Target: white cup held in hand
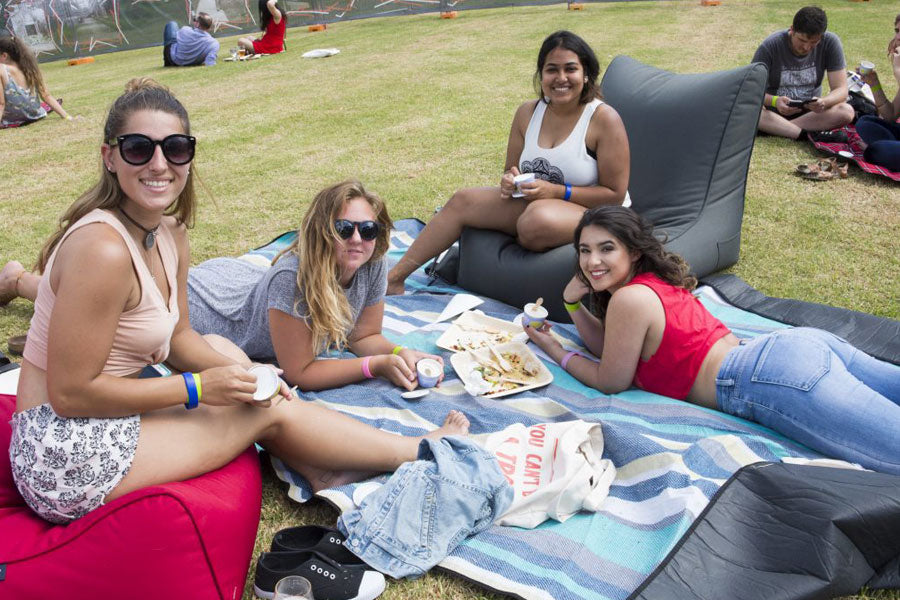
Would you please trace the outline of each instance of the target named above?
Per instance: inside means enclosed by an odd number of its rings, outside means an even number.
[[[419,387],[426,388],[434,387],[437,383],[440,376],[443,370],[441,364],[436,360],[428,358],[420,359],[416,364]]]
[[[534,303],[527,303],[524,308],[524,320],[526,325],[535,329],[538,329],[543,326],[548,315],[547,309],[541,305]]]
[[[535,181],[535,173],[521,173],[523,174],[516,175],[513,180],[517,191],[514,196],[518,197],[522,197],[524,194],[521,188],[521,184],[529,183]]]
[[[865,75],[869,73],[874,70],[875,66],[872,62],[864,60],[860,62],[858,70],[861,75]]]
[[[253,396],[254,400],[260,402],[270,400],[278,394],[280,387],[280,380],[278,374],[272,367],[265,365],[256,365],[248,369],[250,373],[254,374],[257,378],[256,382],[257,388]]]

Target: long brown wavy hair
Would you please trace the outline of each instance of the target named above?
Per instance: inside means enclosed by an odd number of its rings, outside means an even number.
[[[167,88],[149,78],[135,78],[126,83],[125,92],[116,99],[110,109],[104,128],[102,143],[108,143],[124,132],[128,120],[132,114],[141,111],[158,111],[174,115],[180,119],[185,134],[190,134],[190,124],[186,109]],[[43,272],[53,251],[70,227],[95,208],[115,209],[125,196],[121,188],[116,174],[108,171],[100,160],[100,180],[79,197],[60,217],[57,231],[50,236],[40,252],[36,266],[37,271]],[[196,167],[192,165],[184,188],[177,198],[165,211],[165,215],[174,215],[179,223],[192,227],[196,200],[194,180],[197,176]]]
[[[15,36],[0,36],[0,53],[7,53],[22,72],[26,82],[26,86],[32,94],[43,94],[44,86],[42,75],[38,65],[37,59],[29,46],[19,38]]]
[[[690,274],[690,267],[680,255],[667,251],[664,247],[664,240],[659,240],[654,233],[652,224],[630,208],[619,206],[600,206],[588,210],[584,213],[574,233],[574,245],[576,252],[575,271],[578,278],[590,289],[590,283],[580,266],[578,251],[582,233],[585,227],[592,226],[602,227],[620,242],[631,255],[637,254],[638,258],[633,265],[633,275],[644,273],[653,273],[662,280],[674,286],[692,290],[697,286],[697,279]],[[589,310],[601,319],[605,317],[611,293],[607,291],[597,292],[592,291],[589,298]]]
[[[347,344],[347,333],[354,326],[352,312],[340,282],[340,273],[336,257],[336,247],[340,240],[334,225],[347,203],[355,199],[362,199],[369,203],[381,228],[375,242],[375,248],[369,262],[380,260],[388,251],[392,222],[385,204],[377,194],[367,191],[358,180],[347,180],[324,189],[315,196],[301,223],[296,242],[273,259],[273,264],[286,253],[291,252],[299,257],[297,284],[306,301],[309,314],[301,315],[306,321],[312,333],[314,353],[318,353],[332,349],[343,349]]]

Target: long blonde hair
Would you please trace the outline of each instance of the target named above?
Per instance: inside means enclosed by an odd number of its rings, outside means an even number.
[[[29,92],[36,95],[43,93],[44,87],[42,75],[36,58],[30,47],[18,37],[14,36],[0,36],[0,53],[7,53],[22,72]]]
[[[392,223],[386,205],[377,194],[367,191],[358,180],[347,180],[324,189],[315,196],[303,219],[296,242],[273,259],[273,265],[284,253],[291,252],[300,257],[296,283],[304,295],[309,314],[303,315],[312,333],[313,350],[316,354],[332,349],[342,350],[347,344],[347,333],[354,326],[352,312],[340,282],[340,273],[336,257],[336,246],[340,240],[334,225],[347,203],[355,199],[362,199],[369,203],[381,228],[375,242],[375,248],[369,262],[380,260],[388,250]]]
[[[187,111],[169,89],[149,78],[133,78],[126,84],[125,92],[117,98],[111,107],[104,128],[103,143],[109,143],[122,133],[131,115],[142,110],[164,112],[178,117],[186,134],[190,134],[190,125]],[[108,171],[101,160],[99,181],[76,200],[59,219],[59,227],[45,243],[39,255],[35,268],[42,273],[53,251],[70,227],[95,208],[115,209],[125,196],[120,186],[116,174]],[[196,168],[192,165],[184,188],[175,201],[166,209],[165,214],[174,215],[179,223],[192,227],[196,198],[194,188]]]

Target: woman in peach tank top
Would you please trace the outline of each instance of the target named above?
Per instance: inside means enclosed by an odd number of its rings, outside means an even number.
[[[40,281],[26,280],[19,264],[10,262],[0,274],[0,304],[16,294],[36,291],[36,305],[20,375],[10,452],[14,481],[30,507],[47,520],[65,523],[138,488],[190,478],[221,467],[256,441],[309,479],[315,489],[322,487],[320,477],[330,470],[389,471],[416,457],[419,439],[386,433],[331,410],[298,400],[282,381],[278,399],[255,402],[256,378],[245,355],[225,338],[204,337],[193,331],[188,320],[186,282],[190,256],[186,231],[195,210],[192,164],[195,144],[186,110],[167,89],[148,79],[134,79],[111,107],[103,132],[101,179],[69,208],[39,256]],[[440,428],[428,435],[465,434],[469,421],[453,410]],[[182,374],[166,377],[137,379],[143,367],[163,359]]]

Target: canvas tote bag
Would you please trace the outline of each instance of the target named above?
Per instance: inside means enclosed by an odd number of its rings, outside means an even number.
[[[514,491],[513,502],[509,510],[500,517],[496,524],[533,528],[549,518],[562,522],[581,510],[596,511],[606,497],[616,472],[611,460],[601,458],[603,450],[603,434],[600,424],[576,420],[559,423],[542,423],[527,427],[523,424],[516,424],[488,436],[484,447],[497,457],[501,470]]]

